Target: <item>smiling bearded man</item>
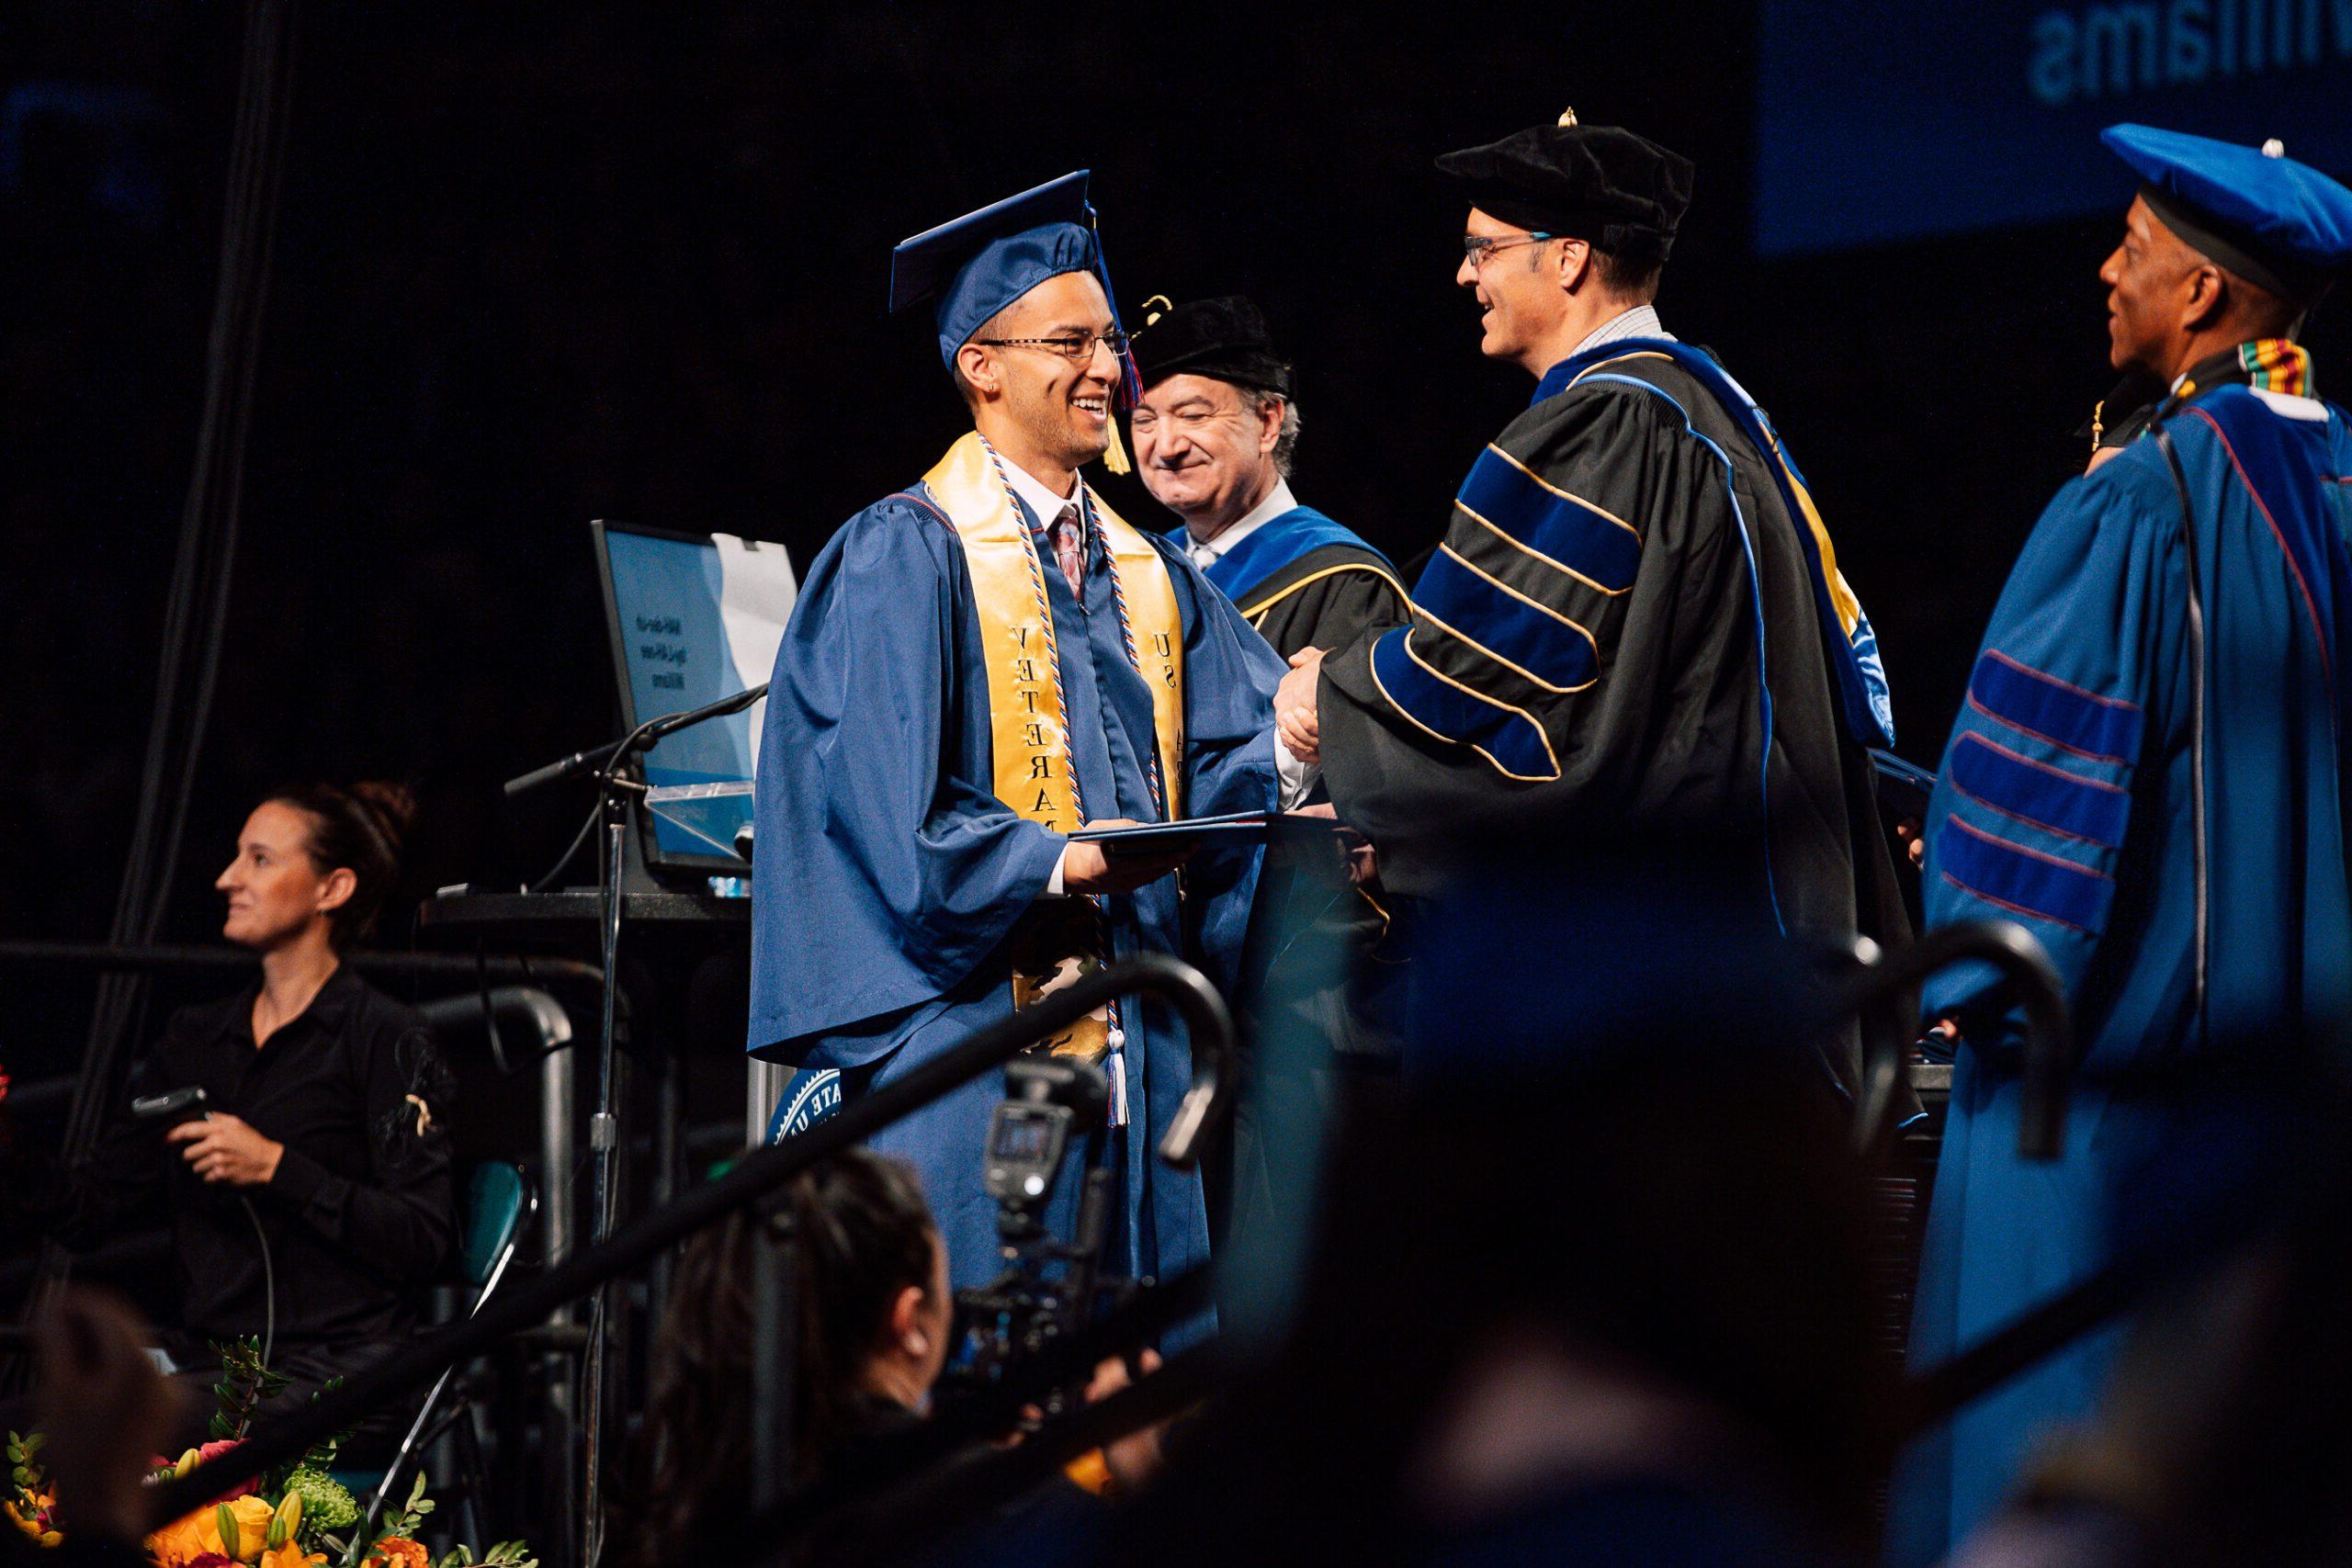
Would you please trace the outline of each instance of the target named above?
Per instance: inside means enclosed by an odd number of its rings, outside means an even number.
[[[1083,825],[1270,809],[1282,771],[1268,707],[1282,662],[1176,548],[1122,522],[1084,483],[1078,470],[1113,447],[1113,408],[1132,401],[1134,382],[1080,171],[901,243],[894,254],[891,308],[934,302],[940,351],[975,426],[915,485],[852,517],[813,562],[775,665],[758,774],[750,1049],[770,1059],[841,1071],[846,1097],[902,1077],[1069,975],[1150,950],[1186,956],[1229,987],[1259,874],[1260,851],[1224,849],[1193,858],[1180,893],[1173,858],[1117,857],[1068,836]],[[1206,1258],[1206,1217],[1198,1176],[1167,1168],[1152,1154],[1192,1077],[1184,1026],[1162,1004],[1129,998],[1046,1043],[1099,1065],[1109,1078],[1112,1127],[1066,1164],[1047,1222],[1066,1237],[1086,1167],[1111,1170],[1113,1204],[1102,1265],[1110,1274],[1171,1276]],[[983,1144],[1002,1082],[990,1073],[889,1128],[873,1145],[917,1166],[961,1287],[987,1281],[1001,1267],[995,1205],[983,1189]]]

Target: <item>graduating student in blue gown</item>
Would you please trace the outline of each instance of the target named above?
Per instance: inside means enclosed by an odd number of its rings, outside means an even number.
[[[1131,386],[1080,174],[903,244],[894,263],[893,307],[935,299],[941,346],[977,424],[924,481],[853,516],[813,562],[777,656],[759,773],[750,1049],[773,1059],[840,1071],[848,1097],[898,1077],[1012,1010],[1011,938],[1031,911],[1092,902],[1093,961],[1154,951],[1182,954],[1228,984],[1257,879],[1259,852],[1230,850],[1193,859],[1179,884],[1170,861],[1114,861],[1041,821],[1028,788],[1008,793],[1004,742],[1039,746],[1037,770],[1094,823],[1269,808],[1276,803],[1277,764],[1268,705],[1281,662],[1178,551],[1119,524],[1076,474],[1111,444],[1111,407]],[[1095,1156],[1117,1176],[1105,1273],[1171,1275],[1206,1257],[1205,1216],[1198,1177],[1168,1169],[1152,1152],[1193,1073],[1183,1025],[1159,1002],[1127,998],[1111,1020],[1106,1068],[1127,1125],[1106,1135]],[[958,1286],[985,1282],[1000,1270],[995,1207],[982,1190],[982,1141],[1003,1080],[993,1072],[877,1136],[874,1145],[916,1165],[944,1237]],[[1021,593],[1043,595],[1055,656],[1023,670],[1062,712],[1063,742],[1005,708],[1002,654],[987,638],[991,617],[1028,612],[999,592],[987,560],[1010,561]],[[1083,1157],[1067,1164],[1052,1224],[1068,1237]],[[997,557],[978,544],[991,515]],[[1174,801],[1160,757],[1175,758]]]
[[[1939,1362],[2096,1271],[2113,1257],[2112,1220],[2148,1190],[2132,1174],[2184,1150],[2196,1106],[2124,1090],[2118,1078],[2152,1070],[2219,1067],[2343,1017],[2352,994],[2352,903],[2346,874],[2345,681],[2352,643],[2352,444],[2342,411],[2313,400],[2308,357],[2288,336],[2330,273],[2352,257],[2352,193],[2300,164],[2198,138],[2120,125],[2103,138],[2145,181],[2107,264],[2113,362],[2171,389],[2135,439],[2063,488],[2034,528],[1995,612],[1945,758],[1927,830],[1926,899],[1930,924],[1997,917],[2021,920],[2042,941],[2065,980],[2082,1056],[2061,1160],[2030,1165],[2016,1156],[2021,1081],[2011,1027],[1980,974],[1953,970],[1929,989],[1930,1016],[1956,1016],[1963,1030],[1914,1323],[1915,1364]],[[1998,1503],[2037,1435],[2088,1414],[2119,1336],[2113,1329],[2086,1338],[1979,1399],[1914,1448],[1895,1507],[1895,1559],[1935,1562]],[[2132,1213],[2135,1233],[2162,1235],[2188,1217]]]

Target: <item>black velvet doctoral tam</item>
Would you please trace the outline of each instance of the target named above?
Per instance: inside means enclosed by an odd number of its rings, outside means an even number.
[[[1241,296],[1224,296],[1196,300],[1170,308],[1135,333],[1132,349],[1146,389],[1174,374],[1195,374],[1286,397],[1294,395],[1291,368],[1279,355],[1261,311],[1250,299]]]
[[[1690,197],[1694,167],[1689,160],[1623,128],[1570,124],[1530,128],[1491,143],[1446,153],[1435,160],[1439,170],[1472,205],[1501,221],[1537,231],[1586,240],[1606,252],[1665,259]]]

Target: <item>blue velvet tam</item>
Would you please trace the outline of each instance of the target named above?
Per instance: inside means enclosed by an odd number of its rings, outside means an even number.
[[[2284,155],[2281,144],[2274,141],[2257,148],[2129,123],[2111,126],[2101,133],[2101,141],[2142,176],[2142,196],[2161,220],[2194,250],[2283,299],[2304,303],[2315,298],[2352,262],[2352,190],[2323,173]]]
[[[998,312],[1050,278],[1071,272],[1090,272],[1102,283],[1106,299],[1114,299],[1102,254],[1093,209],[1086,196],[1090,171],[1080,170],[902,241],[893,251],[888,310],[894,313],[928,300],[933,301],[942,363],[952,367],[957,350]]]

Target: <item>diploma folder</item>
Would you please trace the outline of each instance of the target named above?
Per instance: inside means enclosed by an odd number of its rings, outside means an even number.
[[[1898,820],[1905,818],[1925,819],[1938,778],[1937,773],[1911,763],[1883,750],[1871,749],[1869,755],[1875,772],[1877,798],[1883,809]]]
[[[1265,843],[1276,838],[1306,835],[1328,840],[1345,830],[1345,825],[1327,818],[1294,813],[1242,812],[1227,815],[1116,828],[1083,829],[1068,836],[1073,840],[1100,843],[1107,855],[1181,853],[1199,848]]]

